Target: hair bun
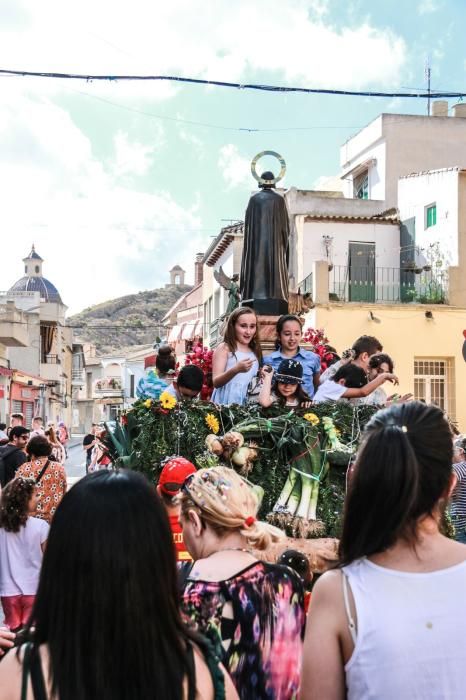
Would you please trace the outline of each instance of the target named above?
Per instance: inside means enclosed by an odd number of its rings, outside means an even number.
[[[173,349],[168,345],[163,345],[159,347],[158,351],[158,355],[162,357],[166,357],[170,356],[173,352]]]

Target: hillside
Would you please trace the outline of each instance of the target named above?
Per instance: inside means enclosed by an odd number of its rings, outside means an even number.
[[[180,296],[192,287],[186,285],[179,285],[175,287],[162,288],[131,295],[124,296],[89,307],[67,319],[67,325],[75,327],[75,336],[86,342],[94,343],[99,354],[105,354],[126,346],[136,345],[155,342],[156,338],[161,333],[157,327],[163,317]]]

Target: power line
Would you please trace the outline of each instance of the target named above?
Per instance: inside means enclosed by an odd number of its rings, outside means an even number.
[[[238,89],[273,92],[335,95],[344,96],[378,97],[391,98],[397,97],[404,98],[426,98],[426,91],[406,92],[362,91],[342,90],[323,88],[309,88],[293,86],[283,86],[249,83],[240,83],[218,80],[211,80],[165,75],[111,75],[32,71],[20,70],[0,69],[0,74],[5,76],[30,77],[53,79],[81,80],[86,82],[101,81],[113,82],[118,81],[175,82],[187,84],[213,86]],[[455,91],[441,92],[429,92],[430,99],[445,98],[456,98],[461,99],[466,96],[466,92]]]
[[[152,113],[108,100],[99,96],[77,90],[76,93],[115,107],[138,114],[152,118],[193,126],[209,128],[224,131],[229,131],[253,133],[268,133],[294,131],[305,131],[325,129],[361,129],[361,125],[355,126],[325,125],[299,126],[269,128],[247,127],[239,127],[227,125],[221,125],[202,122]]]

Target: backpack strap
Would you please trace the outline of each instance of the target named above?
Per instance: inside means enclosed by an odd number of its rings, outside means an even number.
[[[188,696],[187,700],[195,700],[196,694],[196,679],[193,644],[188,643],[187,648],[187,654],[186,658],[187,660],[188,692]]]
[[[45,472],[50,464],[50,460],[47,460],[36,479],[35,483],[38,485],[42,478]]]
[[[38,648],[33,646],[32,648],[30,660],[30,671],[33,694],[34,700],[47,700],[47,696],[41,660]]]
[[[21,700],[27,700],[28,679],[29,675],[30,658],[32,646],[31,642],[25,643],[22,665],[22,672],[21,695]]]

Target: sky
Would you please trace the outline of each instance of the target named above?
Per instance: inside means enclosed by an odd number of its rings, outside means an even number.
[[[168,269],[179,263],[187,272],[186,282],[193,282],[194,258],[230,220],[242,220],[249,197],[256,186],[250,172],[250,160],[262,150],[276,150],[286,159],[287,171],[283,186],[313,189],[325,178],[339,173],[339,148],[348,138],[382,112],[426,114],[426,100],[283,94],[164,82],[92,82],[0,76],[0,204],[1,258],[0,289],[7,289],[22,276],[23,260],[33,244],[44,260],[44,274],[57,286],[70,314],[107,299],[164,285],[169,279]],[[430,58],[433,90],[466,90],[465,3],[460,0],[416,0],[402,5],[394,0],[378,3],[356,0],[185,0],[83,1],[71,4],[50,0],[0,0],[0,69],[91,74],[160,74],[209,79],[336,89],[398,91],[407,88],[425,88],[425,59]],[[259,170],[276,166],[265,158]]]

